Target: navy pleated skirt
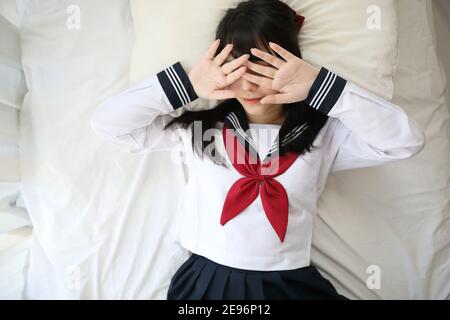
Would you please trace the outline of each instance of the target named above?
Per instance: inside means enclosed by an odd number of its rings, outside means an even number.
[[[325,279],[313,265],[292,270],[274,271],[256,271],[239,269],[222,265],[196,254],[192,254],[181,266],[172,277],[167,295],[167,300],[260,300],[325,299],[348,300],[349,299],[339,294],[329,280]]]

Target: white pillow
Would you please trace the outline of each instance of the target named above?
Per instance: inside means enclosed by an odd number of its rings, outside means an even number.
[[[393,98],[393,79],[398,55],[397,44],[398,33],[397,28],[397,9],[395,0],[330,0],[326,1],[316,0],[284,0],[288,5],[306,18],[299,36],[299,42],[303,58],[317,67],[323,66],[387,99]],[[130,0],[135,25],[136,37],[130,68],[130,82],[134,83],[178,61],[188,70],[197,62],[215,38],[215,30],[226,10],[240,2],[235,0],[192,0],[188,1],[170,0],[160,1]],[[215,106],[218,102],[199,99],[191,103],[190,108],[209,108]],[[380,29],[369,29],[368,21],[378,23],[376,17],[380,17]],[[177,110],[173,114],[181,114]]]

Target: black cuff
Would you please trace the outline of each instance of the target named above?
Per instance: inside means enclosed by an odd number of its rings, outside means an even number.
[[[174,110],[191,102],[197,99],[198,97],[194,90],[189,78],[179,61],[171,66],[165,69],[157,74],[158,79],[162,87]]]
[[[346,80],[334,73],[323,67],[322,67],[309,92],[308,96],[304,101],[310,106],[324,114],[328,114],[331,110],[338,100],[347,82]]]

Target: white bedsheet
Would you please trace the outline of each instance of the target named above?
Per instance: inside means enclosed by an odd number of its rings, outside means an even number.
[[[182,174],[182,170],[161,162],[159,153],[138,157],[124,153],[98,139],[89,128],[90,115],[102,100],[128,86],[128,65],[133,39],[132,23],[128,3],[124,0],[77,0],[69,2],[80,8],[81,29],[67,29],[67,3],[55,0],[24,0],[25,14],[22,24],[22,59],[29,91],[21,111],[21,160],[23,196],[34,227],[28,278],[23,298],[90,299],[164,299],[170,277],[187,256],[187,252],[175,244],[171,219],[177,207],[177,196],[184,190],[166,183],[172,175]],[[434,33],[431,28],[431,1],[400,0],[400,59],[395,80],[395,102],[405,107],[426,131],[428,145],[419,156],[405,163],[332,175],[320,205],[319,218],[316,224],[312,261],[340,292],[354,299],[409,299],[426,298],[446,299],[450,291],[449,275],[449,179],[450,175],[449,116],[444,93],[446,80],[436,57]],[[371,264],[380,266],[382,274],[381,290],[370,290],[365,287],[366,267]]]
[[[126,238],[131,234],[121,228],[122,224],[133,225],[133,218],[131,214],[124,215],[122,223],[118,220],[118,212],[128,204],[133,205],[129,174],[124,169],[137,161],[118,153],[108,154],[109,148],[95,139],[88,122],[92,111],[103,99],[127,84],[130,54],[134,36],[128,1],[121,0],[43,1],[25,1],[22,25],[22,51],[23,65],[30,92],[26,95],[21,112],[21,163],[24,199],[34,226],[29,274],[25,298],[78,298],[123,297],[128,295],[116,282],[125,279],[123,268],[125,264],[140,267],[132,255],[133,249],[126,250],[132,256],[123,261],[117,252],[122,250],[121,234]],[[133,234],[138,235],[137,230],[133,229]]]
[[[26,272],[31,234],[31,223],[26,211],[23,207],[23,200],[20,196],[19,139],[19,112],[26,89],[24,75],[21,68],[20,45],[19,18],[15,0],[1,0],[0,5],[0,132],[0,299],[16,299],[21,297],[22,292],[26,277]]]
[[[450,292],[450,206],[450,172],[449,115],[445,93],[447,82],[443,69],[436,57],[436,42],[432,12],[432,1],[402,0],[398,2],[399,9],[399,60],[394,80],[394,102],[403,107],[425,129],[427,142],[423,151],[415,158],[405,162],[364,170],[334,174],[330,176],[328,187],[319,204],[319,217],[313,242],[313,263],[320,266],[321,270],[344,293],[355,298],[366,299],[446,299]],[[381,289],[367,290],[366,281],[374,271],[366,268],[370,266],[374,266],[381,271]]]

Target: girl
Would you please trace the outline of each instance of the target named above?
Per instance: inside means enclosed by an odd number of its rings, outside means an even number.
[[[317,69],[302,59],[298,43],[297,34],[303,19],[282,1],[250,0],[238,4],[236,8],[229,9],[218,25],[216,39],[199,62],[188,73],[178,62],[101,104],[92,117],[91,124],[96,133],[132,153],[174,149],[181,144],[187,160],[189,179],[179,212],[180,218],[177,224],[177,241],[190,252],[190,257],[173,275],[167,295],[167,299],[346,299],[310,263],[311,240],[317,202],[330,172],[373,166],[415,156],[425,145],[423,131],[401,108],[348,81],[324,67]],[[212,109],[191,111],[187,106],[198,98],[223,101]],[[172,117],[169,113],[180,108],[185,111],[180,117]]]

